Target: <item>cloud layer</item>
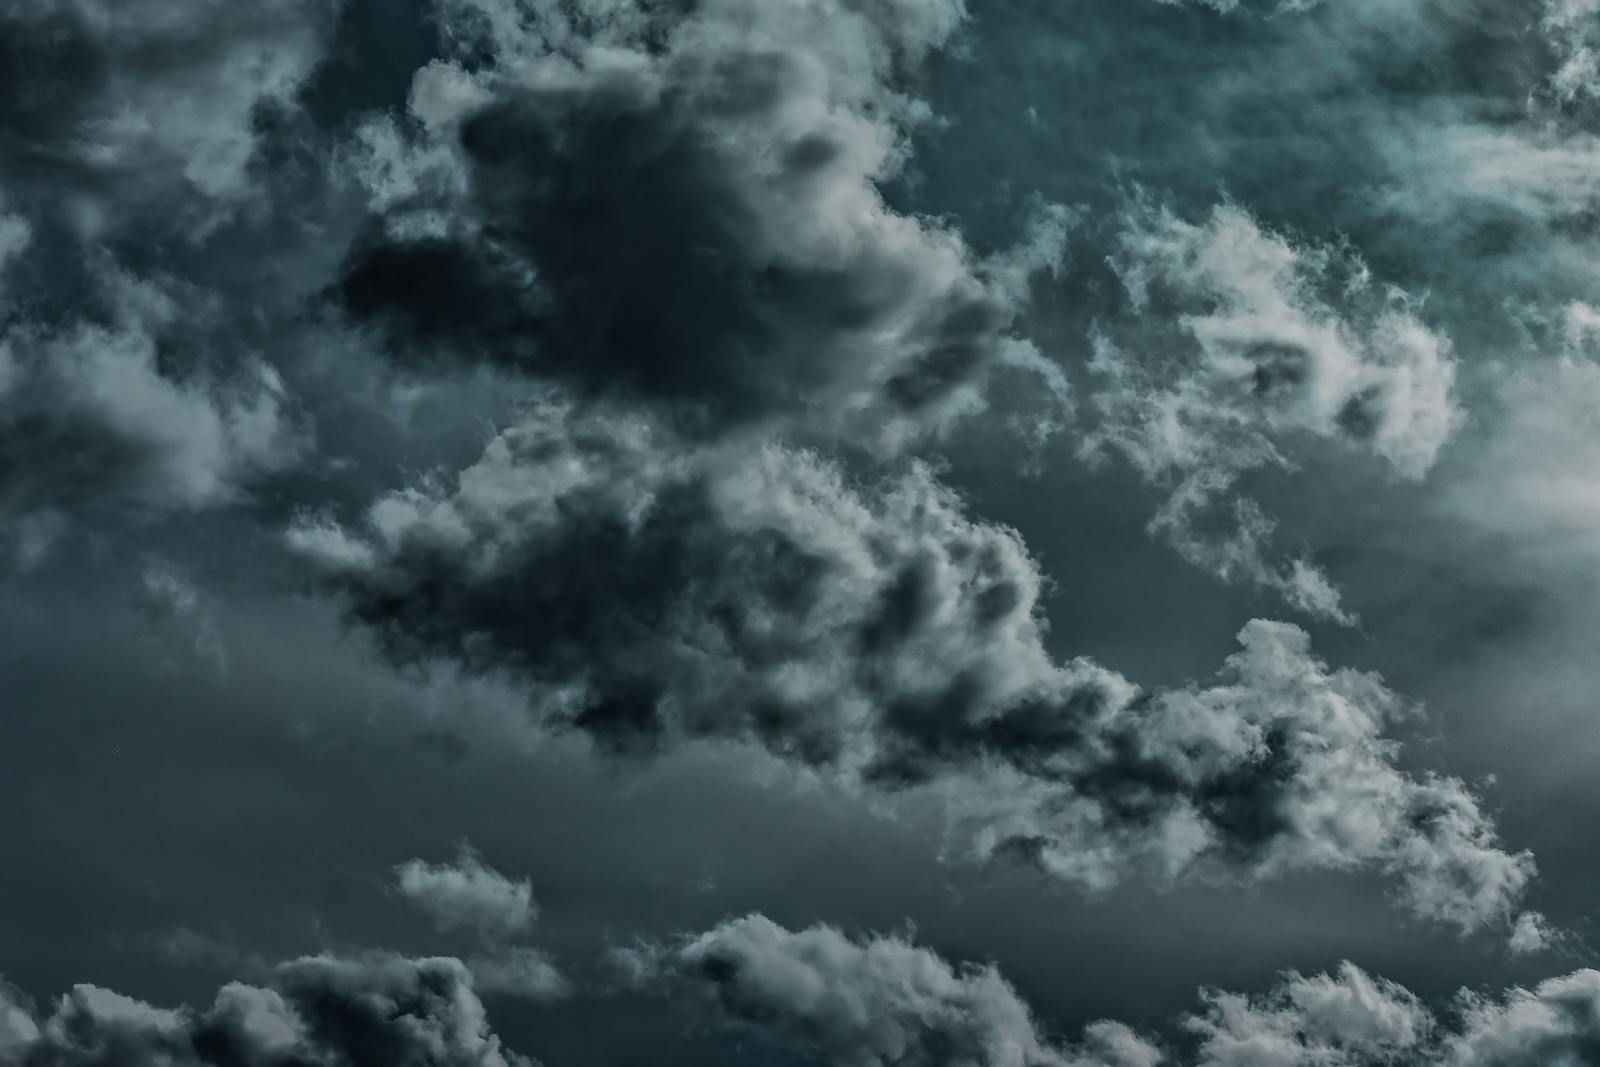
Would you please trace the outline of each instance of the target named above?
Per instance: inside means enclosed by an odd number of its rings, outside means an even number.
[[[1405,988],[1345,962],[1334,974],[1285,974],[1272,990],[1253,995],[1203,990],[1200,1010],[1184,1017],[1172,1039],[1163,1041],[1111,1021],[1091,1024],[1077,1044],[1051,1038],[1016,991],[992,966],[957,966],[902,937],[877,935],[854,938],[826,925],[791,931],[755,914],[676,941],[621,951],[618,959],[635,984],[695,1001],[728,1026],[779,1046],[800,1046],[827,1063],[860,1067],[947,1065],[953,1067],[1179,1067],[1525,1067],[1590,1064],[1600,1035],[1600,973],[1586,970],[1492,995],[1462,990],[1444,1012],[1435,1012]]]
[[[925,786],[945,793],[971,854],[1025,858],[1062,877],[1102,887],[1139,866],[1174,875],[1194,867],[1264,873],[1373,864],[1393,872],[1413,910],[1469,929],[1507,919],[1533,869],[1529,857],[1504,852],[1473,795],[1456,779],[1402,773],[1386,733],[1405,705],[1374,676],[1326,668],[1294,625],[1252,621],[1213,684],[1150,693],[1084,658],[1060,663],[1046,650],[1039,599],[1046,581],[1013,530],[975,520],[925,466],[863,486],[814,453],[781,446],[691,447],[637,416],[600,414],[552,399],[495,439],[471,469],[378,499],[354,527],[310,517],[289,531],[290,543],[322,564],[392,654],[406,661],[444,656],[519,679],[548,727],[579,730],[618,750],[645,753],[698,738],[745,740],[853,787],[883,793]]]
[[[505,1048],[490,1028],[465,965],[450,958],[409,959],[385,953],[354,958],[315,956],[288,962],[273,969],[265,986],[234,982],[222,987],[206,1010],[163,1009],[94,985],[77,985],[43,1014],[36,1014],[20,995],[0,985],[0,1062],[28,1067],[284,1067],[385,1064],[401,1067],[534,1067],[534,1062]]]
[[[887,206],[879,187],[905,162],[907,129],[926,117],[916,101],[890,89],[890,78],[945,40],[963,14],[956,2],[861,4],[836,0],[793,0],[761,8],[717,0],[683,13],[577,3],[571,15],[545,9],[531,22],[498,0],[443,4],[440,17],[456,54],[416,73],[405,119],[379,118],[358,130],[354,165],[366,182],[375,214],[369,239],[352,254],[339,289],[352,316],[381,324],[396,353],[453,360],[492,360],[593,393],[646,399],[695,429],[775,419],[891,450],[982,406],[982,385],[999,367],[1023,367],[1060,393],[1061,375],[1010,330],[1027,293],[1028,274],[1057,263],[1067,221],[1062,210],[1042,206],[1030,240],[1010,252],[980,258],[946,223],[902,214]]]

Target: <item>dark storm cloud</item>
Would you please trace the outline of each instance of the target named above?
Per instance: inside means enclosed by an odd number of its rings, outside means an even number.
[[[1279,500],[1242,497],[1251,474],[1295,471],[1300,448],[1421,480],[1459,425],[1456,343],[1489,318],[1436,316],[1431,285],[1496,224],[1516,221],[1487,281],[1443,286],[1443,312],[1485,304],[1480,291],[1560,257],[1529,237],[1560,231],[1570,253],[1596,203],[1585,3],[1491,17],[1491,5],[1371,1],[1018,4],[987,17],[1081,62],[1029,119],[1060,155],[1022,167],[969,125],[961,152],[1005,220],[980,232],[922,195],[911,147],[939,140],[920,77],[939,50],[964,51],[968,22],[956,0],[442,0],[426,25],[402,4],[399,59],[377,59],[386,87],[317,79],[335,34],[360,32],[322,0],[269,0],[242,11],[213,0],[0,0],[0,549],[36,563],[64,525],[109,514],[194,513],[247,500],[272,475],[306,464],[262,510],[173,535],[200,539],[299,514],[287,534],[396,663],[465,670],[467,682],[524,693],[539,725],[635,759],[716,741],[748,746],[868,801],[937,801],[959,857],[1023,862],[1085,887],[1363,869],[1385,876],[1408,911],[1463,930],[1508,929],[1514,951],[1538,950],[1553,936],[1520,902],[1533,874],[1460,779],[1409,769],[1397,747],[1410,708],[1376,673],[1329,667],[1296,625],[1251,620],[1214,676],[1152,689],[1046,645],[1047,576],[1019,532],[973,513],[940,466],[905,455],[988,406],[1035,445],[1065,424],[1067,375],[1026,339],[1041,318],[1065,308],[1071,344],[1094,348],[1079,455],[1112,451],[1168,498],[1153,525],[1195,564],[1266,587],[1320,620],[1353,621],[1331,573],[1273,543]],[[570,991],[549,956],[521,943],[535,916],[531,884],[468,856],[393,870],[398,893],[469,942],[467,959],[306,958],[224,991],[210,1010],[165,1012],[85,986],[42,1015],[0,992],[0,1052],[36,1064],[522,1064],[489,1033],[475,990],[543,1001]],[[1152,1064],[1156,1049],[1110,1023],[1075,1045],[1052,1038],[994,969],[955,967],[901,939],[790,931],[754,918],[636,959],[643,975],[702,985],[746,1025],[774,1025],[843,1063]],[[1350,969],[1253,997],[1209,996],[1189,1029],[1202,1063],[1557,1063],[1591,1054],[1587,974],[1466,1006],[1446,1025],[1404,991]],[[1531,377],[1506,467],[1523,474],[1543,440],[1567,441],[1590,367]],[[204,656],[211,602],[182,568],[154,563],[139,576],[144,618]],[[1519,19],[1549,55],[1478,85],[1469,53]],[[433,405],[386,412],[382,432],[341,420],[384,373]],[[304,828],[309,868],[332,864],[358,805]],[[1025,103],[1013,92],[983,122],[1016,141]],[[1133,147],[1148,199],[1106,178]],[[330,369],[310,396],[297,374],[302,342]],[[314,735],[326,696],[302,681],[303,722]],[[614,827],[584,825],[585,848],[617,851]],[[607,888],[594,923],[640,898]],[[1061,596],[1059,609],[1098,626],[1098,607]],[[1069,234],[1089,280],[1060,271]],[[1053,302],[1031,299],[1045,275],[1062,284]],[[1556,475],[1582,483],[1581,447]],[[1574,499],[1531,477],[1529,497]],[[384,100],[414,64],[407,101]],[[1384,119],[1396,98],[1428,105]],[[1059,492],[1056,510],[1097,506]]]
[[[271,0],[243,11],[210,1],[106,3],[97,0],[6,0],[0,7],[0,485],[10,551],[28,561],[47,549],[53,529],[93,505],[136,511],[190,510],[230,501],[244,481],[293,461],[304,444],[281,375],[252,344],[252,317],[266,313],[274,301],[262,292],[261,223],[293,227],[275,203],[297,171],[284,158],[269,175],[262,153],[292,143],[296,95],[317,64],[334,6],[319,0]],[[240,256],[257,265],[246,301],[218,283],[240,275]]]
[[[1117,1022],[1098,1022],[1086,1028],[1081,1044],[1070,1045],[1050,1036],[1018,993],[993,966],[956,965],[900,936],[872,935],[853,938],[827,925],[792,931],[756,914],[678,940],[616,951],[615,960],[636,985],[698,1002],[726,1025],[786,1048],[797,1043],[829,1064],[876,1067],[942,1064],[975,1067],[1148,1067],[1163,1063],[1201,1067],[1567,1067],[1593,1063],[1600,1048],[1600,974],[1589,969],[1497,994],[1461,991],[1445,1012],[1436,1013],[1406,988],[1345,963],[1334,974],[1284,974],[1274,989],[1255,995],[1203,990],[1201,1010],[1182,1018],[1179,1039],[1165,1047]]]
[[[406,117],[375,119],[358,131],[355,165],[366,177],[376,214],[369,240],[350,259],[339,293],[355,318],[383,323],[398,351],[495,360],[595,392],[638,396],[710,427],[777,416],[798,419],[802,432],[838,433],[891,448],[983,404],[983,382],[1001,366],[1024,367],[1046,386],[1038,415],[1048,426],[1065,399],[1059,374],[1012,331],[1033,273],[1056,265],[1069,218],[1060,208],[1041,206],[1027,241],[1008,252],[979,257],[945,221],[907,216],[887,206],[878,187],[904,164],[908,129],[927,118],[921,105],[891,88],[891,78],[948,37],[962,15],[958,4],[811,0],[759,6],[715,0],[683,12],[602,4],[540,5],[525,13],[499,2],[444,4],[441,17],[457,55],[417,72]]]
[[[1149,693],[1087,659],[1059,662],[1045,649],[1039,600],[1046,581],[1015,531],[968,517],[961,500],[922,465],[861,485],[816,453],[734,437],[726,446],[692,446],[637,415],[594,412],[552,398],[494,440],[476,466],[381,498],[352,526],[309,515],[289,532],[291,545],[322,564],[393,656],[406,661],[445,657],[520,681],[547,727],[580,731],[619,751],[644,754],[699,738],[738,739],[872,793],[924,788],[945,798],[964,853],[1023,857],[1068,880],[1104,886],[1140,866],[1173,875],[1195,868],[1271,874],[1292,869],[1374,865],[1395,875],[1412,910],[1470,929],[1507,920],[1533,869],[1529,856],[1505,853],[1472,794],[1457,780],[1402,773],[1387,731],[1406,706],[1374,676],[1326,668],[1296,626],[1255,620],[1238,635],[1242,646],[1209,685]]]
[[[375,954],[356,958],[310,956],[274,967],[264,986],[233,982],[221,988],[207,1010],[163,1009],[93,985],[79,985],[40,1015],[17,994],[0,984],[0,1061],[20,1067],[312,1067],[533,1067],[533,1061],[505,1048],[491,1029],[465,965],[451,958],[409,959],[395,955]]]
[[[1114,1020],[1091,1023],[1076,1042],[1056,1037],[994,965],[955,964],[901,934],[852,936],[825,924],[792,931],[756,913],[700,933],[610,951],[610,963],[633,988],[666,996],[691,1009],[691,1018],[773,1050],[781,1049],[839,1067],[1150,1067],[1162,1064],[1202,1067],[1575,1067],[1593,1062],[1600,1039],[1600,972],[1585,970],[1496,993],[1463,990],[1437,1011],[1406,989],[1345,962],[1332,974],[1285,973],[1271,990],[1247,994],[1202,989],[1200,1009],[1181,1018],[1171,1040],[1157,1040]],[[29,1067],[533,1067],[492,1031],[469,969],[456,959],[370,955],[302,957],[222,987],[206,1010],[160,1008],[101,987],[81,983],[42,1011],[21,991],[0,981],[0,1063]]]

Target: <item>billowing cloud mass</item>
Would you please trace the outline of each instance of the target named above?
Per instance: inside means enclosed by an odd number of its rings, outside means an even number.
[[[1577,575],[1595,576],[1600,562],[1600,541],[1594,533],[1600,520],[1600,437],[1596,432],[1600,399],[1600,312],[1585,304],[1571,304],[1551,325],[1551,353],[1505,366],[1496,385],[1495,405],[1483,413],[1489,431],[1474,447],[1471,464],[1451,487],[1451,505],[1478,525],[1502,535],[1524,563],[1545,570],[1551,580],[1570,583]]]
[[[1024,368],[1044,382],[1043,428],[1059,417],[1065,386],[1060,372],[1011,331],[1033,272],[1056,266],[1069,219],[1062,209],[1041,205],[1031,234],[1016,249],[983,258],[944,222],[900,214],[886,205],[879,187],[905,163],[908,129],[926,117],[922,105],[890,88],[890,79],[947,38],[964,13],[954,0],[878,3],[801,0],[755,6],[733,0],[709,0],[689,10],[596,3],[540,7],[532,19],[502,0],[460,0],[442,5],[441,18],[456,55],[417,72],[405,118],[378,118],[359,129],[353,164],[366,181],[376,216],[368,239],[352,256],[339,290],[353,317],[382,324],[395,351],[425,358],[494,360],[589,392],[646,399],[699,429],[777,418],[797,432],[827,434],[892,449],[983,405],[983,382],[1001,366]]]
[[[1436,1012],[1405,988],[1346,963],[1331,975],[1285,974],[1274,988],[1258,995],[1203,990],[1200,1010],[1183,1018],[1175,1039],[1165,1043],[1115,1022],[1092,1023],[1076,1045],[1051,1038],[1015,989],[991,966],[954,966],[930,950],[897,936],[869,935],[855,939],[827,925],[792,931],[754,914],[678,940],[617,951],[623,970],[641,987],[696,1000],[726,1024],[783,1046],[801,1045],[829,1063],[866,1067],[935,1064],[968,1067],[1182,1067],[1577,1067],[1592,1063],[1600,1043],[1600,973],[1587,970],[1494,995],[1463,990],[1445,1012]]]
[[[1105,324],[1090,367],[1098,382],[1091,401],[1101,420],[1080,447],[1089,457],[1114,448],[1144,477],[1171,491],[1151,525],[1188,558],[1220,574],[1273,587],[1300,611],[1349,622],[1336,589],[1305,559],[1274,560],[1267,544],[1274,526],[1254,504],[1231,493],[1241,476],[1257,468],[1291,466],[1289,446],[1299,437],[1323,438],[1371,451],[1400,476],[1416,480],[1428,471],[1460,418],[1454,399],[1455,367],[1449,344],[1420,320],[1417,307],[1404,293],[1375,284],[1366,265],[1347,249],[1303,244],[1268,230],[1235,205],[1220,206],[1198,224],[1140,198],[1131,204],[1110,262],[1129,295],[1129,321]],[[1204,521],[1231,507],[1234,512],[1224,534],[1206,533]]]
[[[1204,1011],[1185,1020],[1186,1029],[1199,1038],[1198,1062],[1205,1067],[1241,1067],[1245,1065],[1352,1064],[1408,1062],[1433,1038],[1435,1022],[1426,1007],[1402,986],[1371,976],[1347,962],[1333,975],[1286,975],[1278,987],[1265,995],[1249,996],[1213,990],[1203,993]]]
[[[945,793],[972,855],[1025,858],[1066,879],[1104,887],[1132,867],[1175,875],[1193,868],[1256,872],[1373,864],[1394,873],[1412,910],[1470,929],[1505,919],[1532,872],[1531,858],[1503,851],[1473,795],[1457,779],[1403,774],[1386,733],[1405,705],[1373,675],[1327,669],[1296,626],[1256,620],[1240,633],[1241,647],[1210,685],[1150,693],[1088,660],[1058,661],[1045,649],[1039,599],[1045,580],[1014,530],[969,518],[960,499],[920,465],[878,483],[858,484],[818,454],[778,445],[695,448],[639,417],[598,412],[552,398],[496,438],[473,468],[380,498],[351,525],[309,516],[288,533],[293,546],[322,563],[392,654],[406,660],[450,656],[481,670],[508,671],[528,687],[538,716],[553,729],[577,729],[620,751],[647,752],[698,738],[741,739],[856,788],[884,792],[924,787]]]
[[[222,987],[208,1009],[163,1009],[94,985],[78,985],[39,1015],[19,994],[0,984],[0,1062],[28,1067],[360,1067],[381,1064],[397,1067],[536,1067],[533,1061],[505,1048],[491,1029],[464,964],[449,958],[410,959],[385,953],[353,958],[322,956],[304,958],[277,966],[264,986],[234,982]]]
[[[469,929],[490,940],[518,934],[529,928],[537,916],[530,882],[525,879],[515,881],[486,865],[470,847],[463,846],[455,862],[432,864],[415,858],[397,866],[394,872],[396,889],[401,896],[424,912],[442,930]]]
[[[1579,853],[1528,801],[1580,812],[1593,789],[1530,791],[1551,754],[1487,752],[1490,728],[1591,699],[1592,663],[1536,678],[1496,641],[1559,600],[1583,645],[1600,568],[1599,0],[621,0],[0,0],[0,790],[8,865],[0,912],[31,917],[0,941],[17,981],[62,983],[109,943],[176,989],[200,970],[243,974],[205,1006],[165,1009],[89,984],[43,1006],[0,982],[0,1067],[533,1067],[491,1031],[481,995],[507,1035],[561,999],[560,1044],[593,1041],[595,1065],[675,1061],[635,1040],[667,1022],[738,1043],[677,1058],[896,1067],[1554,1067],[1600,1063],[1600,975],[1430,1000],[1456,984],[1502,989],[1533,954],[1576,941],[1530,905],[1534,841]],[[1119,1021],[1080,1028],[1085,982],[1129,990],[1149,949],[1064,977],[1058,966],[1140,936],[1137,888],[1182,893],[1160,976]],[[1189,998],[1223,951],[1233,976],[1337,957],[1393,936],[1383,966],[1419,945],[1408,989],[1353,966]],[[589,987],[552,955],[637,935],[628,974],[661,1002]],[[334,951],[267,966],[305,948],[376,942],[398,915],[448,957]],[[966,864],[1020,864],[1057,884],[944,870],[911,885],[899,844]],[[1007,962],[953,963],[904,934],[856,936],[860,917],[914,915],[933,943]],[[1452,703],[1451,744],[1411,750],[1421,706]],[[528,871],[579,914],[546,941]],[[1478,784],[1499,771],[1518,831],[1504,842]],[[1375,881],[1411,921],[1374,924],[1358,909]],[[1500,939],[1484,973],[1456,974],[1483,930]],[[348,887],[383,882],[394,906],[362,914]],[[496,845],[487,860],[425,851],[466,836]],[[546,749],[529,759],[497,742],[531,724]],[[755,792],[773,768],[813,789]],[[1256,616],[1262,595],[1315,630]],[[1571,888],[1540,900],[1565,925]]]
[[[1252,995],[1203,989],[1199,1007],[1164,1038],[1110,1020],[1089,1024],[1074,1042],[1056,1036],[994,965],[955,964],[900,934],[852,936],[824,924],[793,931],[757,914],[724,922],[703,933],[610,950],[611,963],[631,987],[693,1007],[690,1018],[751,1037],[755,1050],[780,1048],[838,1067],[1328,1067],[1579,1067],[1591,1063],[1600,1041],[1600,972],[1585,970],[1496,994],[1464,990],[1438,1010],[1404,988],[1345,962],[1332,974],[1286,973],[1272,989]],[[229,982],[205,1010],[160,1008],[102,987],[79,984],[42,1012],[22,991],[0,982],[0,1062],[21,1067],[365,1067],[535,1067],[535,1061],[508,1049],[490,1028],[473,973],[457,959],[373,954],[305,957],[270,968],[259,984]]]
[[[1432,1012],[1404,987],[1369,975],[1347,962],[1336,974],[1307,977],[1291,973],[1270,994],[1249,996],[1212,991],[1205,994],[1205,1011],[1186,1019],[1186,1028],[1199,1038],[1198,1067],[1268,1067],[1321,1064],[1338,1067],[1389,1064],[1417,1067],[1577,1067],[1594,1062],[1600,1043],[1600,972],[1585,970],[1545,981],[1530,990],[1515,987],[1495,996],[1463,989],[1445,1014]]]
[[[1079,1048],[1055,1042],[1042,1028],[1016,990],[991,966],[955,967],[931,951],[894,936],[854,939],[826,925],[793,932],[754,914],[676,943],[620,951],[619,960],[637,985],[703,998],[713,1015],[772,1040],[811,1051],[821,1062],[859,1067],[1152,1067],[1161,1061],[1160,1051],[1125,1027],[1107,1022],[1090,1027]]]
[[[258,290],[246,311],[217,283],[240,274],[219,261],[255,244],[250,228],[269,218],[284,226],[259,157],[268,129],[290,123],[297,93],[318,62],[334,7],[319,0],[271,0],[240,12],[204,1],[108,3],[97,0],[8,0],[0,10],[0,364],[0,509],[10,554],[26,564],[44,553],[62,517],[98,507],[137,512],[192,509],[228,502],[256,475],[285,466],[302,446],[280,373],[253,348],[245,317],[269,306]]]

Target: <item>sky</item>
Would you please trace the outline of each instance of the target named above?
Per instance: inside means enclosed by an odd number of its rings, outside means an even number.
[[[1600,1063],[1600,985],[1594,912],[1600,539],[1600,12],[1595,0],[105,0],[101,0],[0,0],[0,1065],[26,1067],[1575,1067]]]

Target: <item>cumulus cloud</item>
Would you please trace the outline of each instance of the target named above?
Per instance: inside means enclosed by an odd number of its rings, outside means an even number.
[[[774,444],[692,446],[638,414],[606,412],[550,398],[492,441],[477,465],[380,498],[351,523],[315,515],[291,542],[318,558],[360,619],[402,660],[442,657],[518,679],[547,728],[578,730],[619,751],[643,753],[701,738],[753,741],[778,757],[873,794],[923,788],[943,795],[970,854],[1024,858],[1080,884],[1108,885],[1129,868],[1272,872],[1372,864],[1395,874],[1410,908],[1468,929],[1503,920],[1533,871],[1528,856],[1505,853],[1472,794],[1456,779],[1403,774],[1387,731],[1406,706],[1374,676],[1326,668],[1298,627],[1256,620],[1240,633],[1241,648],[1209,684],[1149,693],[1089,660],[1057,661],[1045,648],[1039,598],[1046,582],[1015,530],[970,518],[961,500],[923,465],[861,483],[815,453]]]
[[[261,135],[256,121],[265,110],[294,108],[296,95],[321,58],[336,6],[314,0],[267,0],[241,12],[208,0],[9,0],[0,6],[4,106],[0,110],[0,140],[7,148],[1,172],[10,191],[45,206],[85,241],[104,240],[106,229],[153,222],[128,213],[134,207],[175,214],[197,230],[218,223],[218,211],[235,208],[258,191],[254,166]]]
[[[1497,995],[1462,990],[1446,1013],[1430,1012],[1411,992],[1345,963],[1335,975],[1307,977],[1291,973],[1271,993],[1254,996],[1208,992],[1203,1013],[1188,1018],[1186,1027],[1200,1038],[1197,1067],[1268,1067],[1318,1064],[1339,1067],[1384,1063],[1415,1067],[1540,1067],[1591,1063],[1600,1044],[1600,973],[1588,969],[1542,982],[1531,990],[1513,988]]]
[[[319,60],[334,6],[311,0],[271,0],[240,13],[205,0],[177,3],[47,0],[0,4],[0,194],[0,440],[0,502],[18,559],[37,560],[69,518],[108,507],[142,514],[213,506],[236,499],[243,484],[296,458],[302,441],[282,377],[247,338],[267,304],[258,275],[246,302],[236,305],[216,281],[240,275],[234,255],[257,251],[237,231],[216,238],[228,226],[275,211],[260,161],[272,114],[293,114],[297,95]]]
[[[1248,501],[1236,501],[1220,535],[1206,529],[1243,475],[1259,468],[1292,466],[1288,445],[1301,437],[1334,441],[1372,453],[1402,478],[1422,478],[1460,420],[1454,397],[1455,366],[1449,343],[1421,321],[1416,304],[1401,292],[1376,284],[1359,256],[1343,248],[1301,243],[1262,227],[1248,212],[1231,204],[1219,205],[1201,222],[1190,222],[1141,196],[1128,207],[1110,263],[1127,291],[1128,312],[1117,321],[1102,324],[1090,369],[1097,380],[1090,401],[1100,420],[1079,448],[1090,459],[1114,449],[1148,480],[1169,489],[1168,500],[1151,524],[1187,557],[1226,577],[1251,581],[1276,589],[1294,606],[1316,616],[1349,622],[1333,585],[1306,559],[1275,560],[1267,546],[1274,524]]]
[[[1074,1042],[1055,1035],[993,964],[955,964],[904,935],[850,935],[825,924],[794,931],[755,914],[721,923],[706,932],[611,950],[612,962],[632,987],[693,1005],[705,1021],[756,1041],[849,1067],[1159,1067],[1377,1067],[1549,1067],[1590,1063],[1600,1039],[1600,974],[1589,969],[1496,993],[1463,990],[1440,1008],[1430,1007],[1405,988],[1344,962],[1333,974],[1287,973],[1268,991],[1247,994],[1202,989],[1198,1010],[1181,1018],[1170,1041],[1158,1041],[1116,1021],[1092,1022]],[[0,981],[0,1058],[23,1067],[173,1067],[399,1064],[409,1067],[535,1067],[535,1062],[507,1048],[491,1029],[477,990],[493,991],[459,959],[372,954],[305,957],[265,969],[255,984],[237,981],[222,986],[207,1009],[161,1008],[102,987],[80,984],[42,1011],[22,992]]]
[[[208,1009],[164,1009],[94,985],[77,985],[41,1016],[5,986],[0,986],[0,1056],[25,1067],[88,1067],[110,1063],[122,1067],[224,1067],[247,1064],[257,1067],[296,1067],[307,1064],[390,1064],[411,1067],[535,1067],[534,1061],[506,1049],[491,1030],[466,966],[450,958],[409,959],[385,953],[354,958],[320,956],[303,958],[277,966],[264,986],[233,982],[220,989]]]
[[[377,118],[358,131],[351,164],[367,183],[375,216],[371,235],[351,256],[339,292],[355,319],[382,324],[396,349],[420,357],[492,359],[597,394],[646,398],[698,429],[776,419],[796,433],[836,435],[892,450],[983,405],[983,382],[1002,368],[1021,368],[1045,385],[1035,427],[1059,421],[1065,398],[1064,377],[1013,331],[1032,274],[1057,264],[1070,219],[1062,209],[1041,205],[1032,231],[1019,247],[987,258],[974,252],[952,225],[892,210],[879,189],[906,161],[909,130],[926,117],[923,105],[891,88],[894,77],[949,38],[963,15],[961,3],[794,0],[762,5],[710,0],[688,10],[592,3],[523,9],[496,0],[451,0],[439,14],[457,54],[417,71],[405,118]]]
[[[415,858],[399,865],[394,870],[396,890],[402,897],[425,913],[443,931],[470,929],[489,941],[518,934],[528,929],[538,916],[528,879],[514,880],[486,865],[470,847],[463,846],[456,859],[450,863],[432,864]]]
[[[1058,1043],[1044,1032],[1014,988],[991,966],[955,967],[931,951],[894,936],[876,936],[853,940],[832,927],[816,926],[794,933],[757,914],[678,942],[624,951],[620,956],[638,985],[703,997],[726,1022],[803,1049],[829,1063],[865,1067],[1152,1067],[1160,1061],[1159,1051],[1122,1025],[1103,1023],[1091,1028],[1081,1048]]]
[[[615,957],[635,985],[704,1004],[723,1024],[791,1049],[797,1045],[829,1063],[871,1065],[959,1064],[968,1067],[1310,1067],[1540,1067],[1591,1063],[1600,1032],[1600,974],[1587,970],[1493,995],[1463,990],[1442,1011],[1431,1008],[1409,990],[1346,962],[1331,974],[1285,973],[1273,988],[1253,995],[1203,989],[1199,1010],[1181,1018],[1175,1040],[1159,1044],[1120,1023],[1101,1021],[1085,1028],[1081,1042],[1070,1044],[1052,1037],[1016,991],[993,966],[953,965],[931,950],[894,935],[849,936],[824,924],[792,932],[759,914],[724,922],[704,933],[617,951]]]

